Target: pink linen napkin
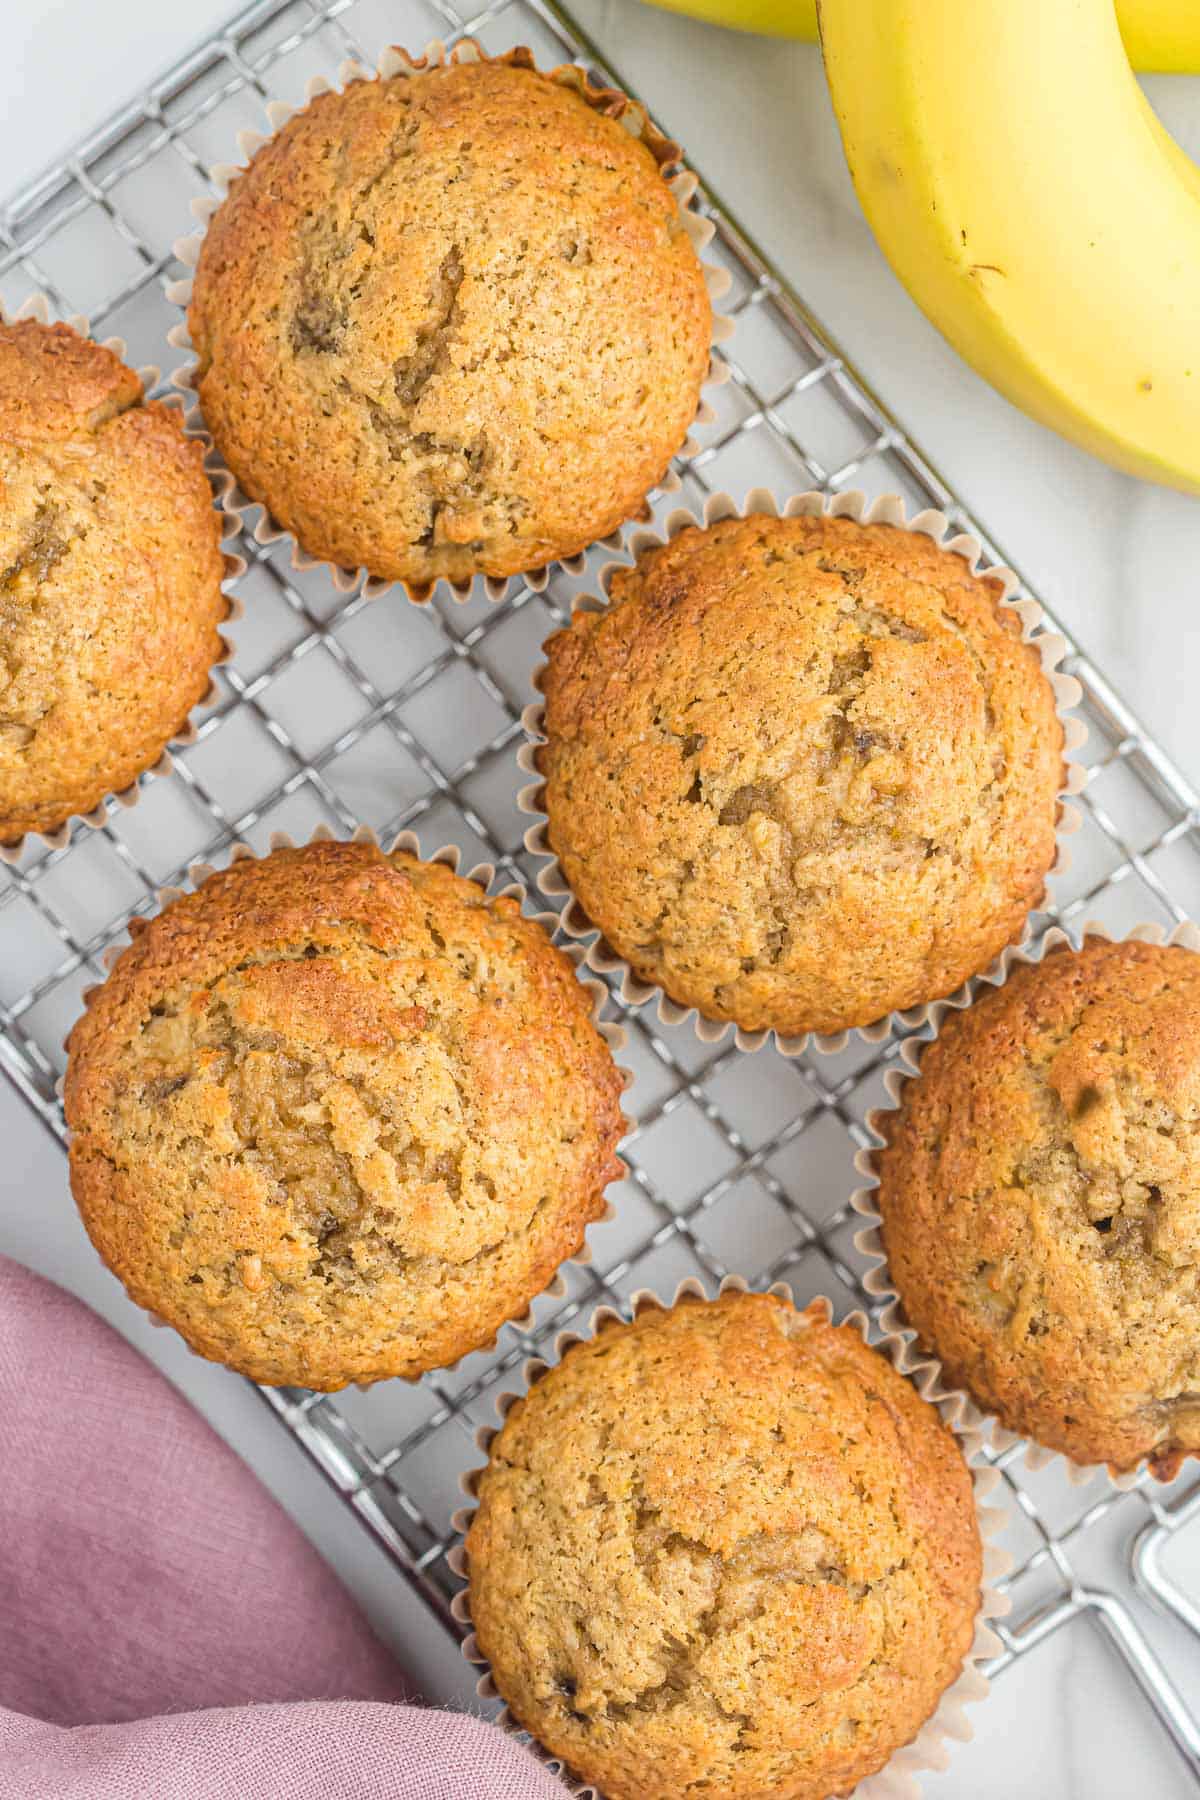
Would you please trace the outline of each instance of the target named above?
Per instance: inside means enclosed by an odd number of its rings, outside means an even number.
[[[483,1721],[404,1705],[406,1681],[336,1578],[254,1476],[160,1373],[79,1301],[0,1256],[0,1800],[159,1800],[317,1800],[376,1795],[403,1800],[562,1800],[562,1787],[520,1747]]]

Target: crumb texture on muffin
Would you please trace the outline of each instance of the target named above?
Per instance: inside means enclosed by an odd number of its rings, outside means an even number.
[[[1076,1460],[1126,1470],[1148,1457],[1167,1476],[1200,1442],[1200,957],[1184,947],[1088,939],[1080,952],[1056,947],[1038,965],[1017,964],[1004,985],[948,1019],[922,1058],[920,1077],[905,1084],[899,1111],[883,1114],[879,1201],[890,1274],[909,1321],[945,1366],[946,1376],[1010,1428]]]
[[[1052,687],[1014,612],[996,605],[999,586],[921,534],[840,519],[752,516],[685,531],[614,577],[607,611],[581,613],[546,645],[544,745],[537,752],[550,842],[584,911],[638,975],[705,1016],[785,1033],[836,1032],[948,994],[1020,934],[1054,858],[1063,738]]]
[[[980,1602],[981,1551],[970,1475],[954,1437],[909,1384],[853,1331],[771,1296],[727,1293],[716,1301],[649,1309],[572,1349],[512,1410],[491,1447],[467,1541],[472,1619],[498,1688],[519,1722],[609,1800],[755,1800],[816,1800],[847,1791],[913,1738],[962,1668]]]
[[[501,1323],[522,1313],[602,1210],[602,1188],[617,1172],[620,1078],[571,965],[512,898],[493,898],[446,867],[362,844],[320,843],[234,863],[140,930],[72,1032],[65,1095],[74,1193],[93,1242],[136,1300],[174,1325],[197,1351],[263,1381],[326,1389],[444,1365],[491,1340]]]
[[[575,552],[632,516],[686,437],[708,367],[712,316],[702,269],[673,196],[649,148],[565,83],[504,58],[367,81],[317,97],[259,151],[207,229],[188,315],[205,418],[236,477],[311,554],[416,585],[514,573]]]
[[[144,403],[139,379],[112,351],[64,326],[28,319],[0,325],[0,843],[54,828],[124,788],[157,759],[208,686],[210,668],[222,650],[217,628],[226,615],[219,526],[199,444],[186,440],[178,412],[157,403]]]

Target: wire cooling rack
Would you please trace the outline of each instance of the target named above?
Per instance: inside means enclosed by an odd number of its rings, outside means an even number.
[[[534,874],[516,807],[518,720],[540,644],[596,575],[555,575],[542,596],[519,585],[504,603],[438,601],[425,608],[336,594],[326,572],[296,573],[284,549],[247,541],[237,653],[173,777],[144,783],[138,803],[54,851],[39,842],[0,877],[0,1067],[60,1140],[61,1040],[130,916],[155,911],[155,891],[242,838],[262,850],[273,831],[417,828],[428,851],[447,841],[529,885]],[[601,1301],[622,1302],[640,1286],[668,1293],[683,1276],[790,1281],[801,1302],[821,1291],[847,1307],[865,1302],[847,1202],[867,1110],[880,1102],[895,1043],[794,1060],[699,1043],[689,1028],[667,1029],[650,1008],[627,1014],[635,1128],[613,1218],[590,1233],[594,1262],[565,1269],[566,1296],[542,1296],[529,1333],[505,1329],[498,1347],[411,1387],[396,1381],[334,1397],[273,1390],[263,1396],[451,1632],[449,1550],[459,1471],[477,1460],[472,1437],[524,1360]],[[397,41],[413,47],[471,32],[490,50],[526,42],[544,62],[573,59],[614,78],[571,20],[548,0],[507,0],[469,17],[444,0],[261,0],[0,214],[0,295],[11,306],[42,289],[61,313],[87,312],[98,335],[123,335],[133,363],[168,360],[166,282],[181,273],[169,245],[189,224],[188,201],[208,189],[207,166],[230,158],[237,130],[262,127],[265,99],[301,100],[306,79]],[[937,506],[1006,561],[733,218],[701,191],[718,233],[711,254],[732,273],[730,371],[695,455],[676,464],[680,490],[654,496],[656,517],[722,488],[899,490],[913,507]],[[1200,1678],[1199,1660],[1200,1610],[1164,1566],[1170,1543],[1200,1509],[1200,1483],[1114,1495],[1102,1478],[1074,1489],[1057,1468],[1030,1474],[1018,1448],[999,1458],[1012,1512],[1012,1605],[994,1675],[1033,1655],[1048,1637],[1088,1620],[1110,1639],[1200,1781]],[[1046,923],[1172,921],[1200,912],[1198,796],[1131,716],[1097,669],[1074,647],[1067,666],[1083,683],[1090,769],[1068,873],[1056,884]],[[1089,1550],[1117,1534],[1128,1579],[1090,1586]]]

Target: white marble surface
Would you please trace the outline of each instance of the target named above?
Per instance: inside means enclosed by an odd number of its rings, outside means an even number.
[[[815,51],[718,33],[642,8],[633,0],[576,0],[600,45],[797,285],[871,381],[1137,709],[1148,718],[1190,778],[1200,785],[1200,713],[1190,697],[1200,678],[1200,502],[1143,486],[1110,472],[1012,410],[957,360],[900,289],[873,245],[848,182]],[[466,1704],[471,1692],[460,1662],[414,1604],[406,1604],[380,1555],[243,1384],[189,1357],[169,1333],[152,1332],[95,1260],[69,1203],[60,1152],[0,1083],[0,1247],[77,1290],[159,1363],[237,1446],[340,1570],[433,1696]],[[927,1789],[946,1800],[1116,1799],[1137,1791],[1173,1798],[1194,1791],[1179,1763],[1093,1629],[1082,1620],[1052,1639],[1003,1681],[979,1721],[979,1735]],[[151,0],[113,0],[102,10],[79,0],[35,0],[5,20],[5,55],[0,61],[0,183],[14,188],[229,13],[218,0],[173,9]],[[1152,97],[1188,148],[1200,155],[1200,81],[1162,78],[1151,84]],[[1195,1702],[1200,1695],[1200,1657],[1167,1623],[1151,1627]]]

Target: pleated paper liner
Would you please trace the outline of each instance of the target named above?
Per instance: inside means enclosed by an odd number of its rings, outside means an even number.
[[[168,776],[173,770],[172,752],[186,748],[197,740],[195,717],[219,697],[211,679],[205,692],[192,707],[181,728],[170,737],[156,761],[126,787],[106,795],[88,814],[72,814],[51,832],[31,832],[9,843],[0,843],[0,863],[16,864],[31,845],[39,841],[55,851],[66,847],[76,822],[95,830],[105,827],[113,805],[128,809],[137,803],[142,781]],[[193,403],[190,412],[171,397],[163,403],[175,406],[183,415],[186,436],[200,440],[205,445],[205,469],[221,509],[221,537],[228,543],[241,530],[241,518],[223,474],[211,468],[212,448]],[[227,608],[218,633],[221,647],[211,667],[222,667],[234,657],[235,647],[225,628],[242,616],[242,604],[224,585],[245,573],[246,563],[238,553],[222,547],[224,571],[221,583]],[[53,308],[44,293],[30,296],[15,313],[8,313],[0,301],[0,322],[11,323],[32,318],[44,324],[53,322]],[[151,364],[136,370],[145,397],[159,380],[160,370]],[[89,322],[84,315],[74,315],[62,320],[81,336],[91,336]],[[100,341],[124,362],[128,353],[124,340],[115,336]]]
[[[1064,779],[1058,806],[1056,857],[1046,880],[1062,874],[1070,861],[1064,840],[1080,827],[1080,815],[1067,799],[1082,790],[1087,770],[1073,758],[1088,735],[1083,720],[1067,714],[1083,697],[1078,680],[1057,671],[1067,647],[1062,635],[1043,627],[1043,611],[1034,600],[1018,595],[1016,578],[1010,570],[982,563],[980,543],[968,534],[952,535],[945,515],[931,508],[908,519],[902,497],[887,494],[872,501],[855,489],[830,497],[814,491],[792,496],[781,505],[771,491],[752,490],[741,507],[725,492],[708,497],[702,518],[681,507],[667,518],[664,535],[648,529],[631,534],[625,559],[604,565],[598,578],[606,599],[578,596],[573,611],[604,611],[613,575],[645,551],[671,541],[684,529],[757,513],[786,517],[827,515],[921,532],[941,547],[962,556],[974,573],[999,577],[1004,585],[1001,603],[1020,618],[1023,640],[1036,648],[1053,690],[1064,733]],[[659,1021],[673,1027],[690,1019],[698,1038],[705,1044],[716,1043],[732,1030],[738,1049],[754,1052],[772,1036],[781,1055],[796,1057],[810,1047],[825,1055],[841,1052],[853,1036],[873,1046],[923,1026],[934,1002],[895,1012],[868,1025],[832,1034],[809,1033],[789,1038],[765,1029],[752,1031],[708,1017],[671,999],[659,986],[638,976],[607,941],[585,912],[551,846],[542,799],[545,788],[534,758],[544,742],[544,703],[540,697],[526,707],[521,718],[527,741],[518,750],[519,767],[533,779],[518,795],[518,808],[534,820],[525,834],[525,847],[545,864],[537,874],[537,887],[548,896],[570,896],[560,918],[565,934],[577,940],[591,940],[584,955],[589,968],[600,977],[619,977],[619,995],[626,1005],[638,1007],[657,996]],[[952,998],[965,1004],[969,983]],[[1022,941],[1029,941],[1028,920]]]
[[[894,1754],[882,1770],[862,1781],[853,1790],[853,1800],[919,1800],[921,1770],[939,1770],[947,1766],[949,1741],[967,1742],[974,1733],[964,1707],[983,1701],[990,1685],[978,1665],[999,1653],[1002,1645],[988,1622],[1009,1611],[1009,1598],[995,1586],[1012,1564],[1008,1554],[993,1542],[1008,1522],[1005,1510],[990,1503],[1002,1477],[982,1456],[982,1439],[955,1404],[948,1404],[937,1393],[936,1372],[929,1365],[910,1361],[904,1335],[883,1330],[873,1344],[931,1402],[954,1431],[972,1475],[984,1564],[976,1631],[959,1676],[946,1691],[914,1740]],[[636,1315],[645,1308],[666,1308],[668,1304],[650,1289],[634,1293],[624,1313],[609,1306],[597,1307],[585,1332],[561,1332],[554,1343],[555,1362],[560,1362],[570,1347],[593,1338],[602,1326]],[[563,1780],[566,1791],[578,1800],[606,1800],[597,1788],[570,1775],[561,1760],[530,1739],[505,1706],[497,1723],[510,1735],[528,1742],[535,1755]],[[451,1605],[457,1623],[469,1629],[462,1646],[464,1659],[482,1669],[477,1688],[481,1700],[502,1699],[472,1631],[468,1587],[464,1585]],[[475,1509],[473,1504],[457,1512],[452,1522],[459,1539],[447,1557],[452,1570],[464,1583],[470,1578],[465,1539]],[[522,1392],[505,1391],[496,1396],[495,1409],[502,1423],[513,1404],[548,1372],[551,1365],[540,1357],[524,1363]],[[461,1488],[474,1501],[477,1480],[486,1466],[487,1455],[499,1427],[483,1427],[476,1433],[476,1443],[486,1463],[463,1474]],[[686,1279],[676,1290],[671,1306],[712,1297],[697,1279]],[[842,1321],[872,1346],[872,1328],[864,1312],[850,1312]],[[747,1291],[749,1284],[737,1276],[727,1277],[716,1291]],[[837,1324],[832,1303],[823,1297],[809,1303]],[[795,1305],[791,1288],[776,1282],[768,1291]]]
[[[900,1048],[901,1065],[886,1072],[885,1085],[891,1105],[874,1109],[865,1120],[875,1142],[855,1155],[855,1166],[866,1182],[851,1195],[851,1207],[866,1222],[854,1239],[855,1247],[872,1265],[863,1278],[867,1291],[882,1304],[881,1327],[904,1346],[905,1368],[928,1385],[929,1393],[968,1429],[979,1431],[999,1455],[1024,1442],[1023,1467],[1037,1473],[1060,1461],[1071,1485],[1080,1486],[1103,1474],[1119,1492],[1137,1485],[1145,1471],[1158,1480],[1147,1460],[1131,1471],[1116,1474],[1104,1465],[1081,1465],[1062,1453],[1026,1439],[1002,1426],[995,1416],[980,1409],[964,1391],[946,1385],[939,1361],[919,1347],[916,1330],[907,1323],[900,1297],[891,1282],[875,1195],[879,1184],[876,1156],[885,1141],[881,1127],[886,1114],[899,1108],[905,1083],[919,1077],[922,1057],[950,1012],[966,1008],[978,997],[984,985],[1002,987],[1017,963],[1038,964],[1049,950],[1073,944],[1070,935],[1059,927],[1050,927],[1037,945],[1010,946],[962,992],[929,1008],[928,1033],[907,1039]],[[1111,942],[1131,940],[1178,945],[1193,951],[1200,951],[1200,928],[1188,921],[1166,933],[1157,923],[1142,924],[1117,937],[1098,921],[1088,921],[1082,926],[1081,939],[1098,938]]]
[[[563,64],[546,72],[549,78],[574,89],[590,106],[615,118],[650,150],[679,206],[681,216],[701,262],[710,300],[716,302],[732,285],[728,270],[704,261],[702,253],[714,236],[715,227],[694,209],[698,178],[681,166],[682,148],[658,130],[639,103],[615,89],[596,87],[576,64]],[[302,573],[326,565],[338,593],[353,594],[361,579],[363,596],[373,600],[399,585],[413,603],[424,604],[442,587],[463,603],[480,590],[494,603],[523,587],[542,593],[556,567],[576,576],[584,571],[586,550],[510,577],[478,576],[456,583],[443,576],[423,585],[374,577],[364,570],[344,568],[306,552],[292,533],[278,524],[264,507],[253,536],[259,545],[291,544],[291,566]],[[398,46],[385,50],[372,71],[352,59],[340,65],[339,78],[342,88],[377,75],[385,81],[449,64],[493,60],[531,69],[536,67],[532,52],[520,46],[493,58],[472,38],[463,38],[450,49],[435,39],[416,57]],[[191,207],[201,229],[173,244],[174,254],[192,271],[197,266],[208,224],[222,203],[231,184],[262,146],[300,109],[273,100],[266,105],[269,133],[240,132],[236,144],[245,162],[214,165],[210,173],[220,197],[195,199]],[[183,311],[184,317],[167,335],[173,348],[192,351],[186,316],[194,278],[190,275],[168,286],[167,297]],[[193,360],[174,371],[169,379],[190,398],[194,397],[197,365]],[[733,336],[733,320],[713,311],[713,349]],[[713,353],[704,387],[721,386],[730,376],[726,363]],[[230,474],[230,501],[239,509],[262,505],[240,492]],[[306,85],[305,104],[333,86],[318,75]],[[621,546],[620,528],[595,542],[616,552]],[[678,478],[669,467],[658,489],[671,493],[679,488]],[[702,396],[695,423],[710,424],[715,416]],[[675,454],[687,456],[699,447],[690,436]],[[648,499],[635,517],[645,519],[651,515]]]
[[[461,853],[455,844],[444,844],[427,856],[415,831],[402,831],[387,847],[387,855],[400,850],[428,863],[440,863],[478,885],[491,898],[514,898],[524,917],[539,925],[552,943],[558,922],[556,913],[530,911],[528,890],[516,881],[493,889],[496,872],[493,864],[481,863],[464,872],[460,869]],[[555,945],[570,961],[589,998],[592,1022],[616,1060],[627,1041],[623,1026],[600,1016],[608,996],[605,986],[582,970],[583,959],[577,945],[559,943]],[[594,1259],[585,1233],[580,1249],[565,1259],[547,1287],[532,1297],[525,1314],[503,1322],[491,1339],[463,1353],[463,1357],[494,1349],[501,1331],[508,1327],[521,1334],[534,1329],[533,1301],[542,1298],[565,1299],[568,1295],[561,1268],[571,1264],[586,1268]],[[160,911],[199,887],[218,870],[215,865],[199,860],[188,867],[188,887],[167,886],[159,890]],[[382,849],[376,832],[361,825],[348,840],[320,825],[305,842],[312,843],[336,840],[370,844]],[[256,852],[244,843],[236,843],[229,850],[228,864],[256,858]],[[272,833],[268,852],[299,847],[289,833]],[[107,974],[129,946],[117,944],[105,951],[102,961]],[[606,1201],[600,1215],[586,1229],[609,1221],[615,1212],[611,1201]],[[130,923],[131,938],[146,928],[148,921],[137,915]],[[631,1072],[616,1062],[625,1092],[634,1080]],[[81,995],[86,1009],[102,984],[94,984]],[[168,1325],[146,1308],[141,1308],[155,1325]],[[55,1088],[61,1101],[65,1078],[60,1078]],[[442,1370],[456,1368],[463,1358],[438,1367]],[[633,1122],[622,1112],[626,1137]],[[361,1389],[375,1384],[356,1383]]]

